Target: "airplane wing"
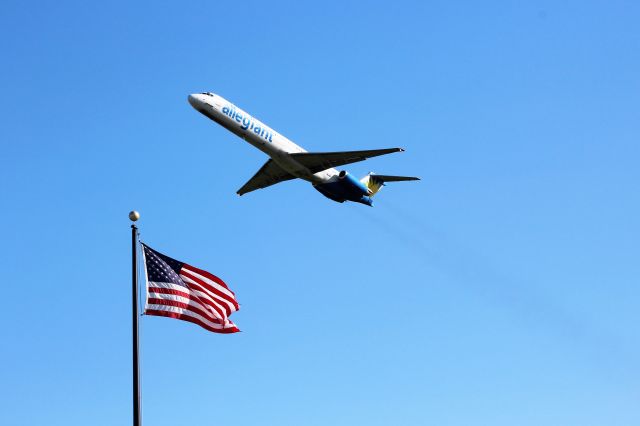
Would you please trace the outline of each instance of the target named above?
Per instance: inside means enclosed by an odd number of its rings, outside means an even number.
[[[250,180],[237,191],[238,196],[249,192],[267,187],[283,181],[294,179],[294,176],[285,171],[272,160],[270,158],[262,167]]]
[[[330,152],[312,153],[298,153],[290,154],[296,161],[307,168],[313,173],[316,173],[331,168],[362,161],[372,157],[398,152],[405,151],[401,148],[389,148],[387,149],[366,150],[358,151]]]

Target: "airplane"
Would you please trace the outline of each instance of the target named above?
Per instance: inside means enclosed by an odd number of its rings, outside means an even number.
[[[382,175],[370,173],[359,180],[343,170],[339,171],[334,168],[361,161],[377,156],[404,151],[402,148],[394,148],[338,152],[308,152],[271,128],[218,95],[209,92],[188,95],[188,101],[196,110],[265,153],[271,157],[254,176],[236,192],[241,196],[252,191],[264,188],[285,181],[298,178],[311,182],[314,188],[329,199],[340,203],[350,201],[372,206],[373,202],[372,197],[388,182],[420,180],[416,177]]]

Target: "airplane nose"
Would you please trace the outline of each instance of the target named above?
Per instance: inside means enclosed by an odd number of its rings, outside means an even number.
[[[198,100],[195,94],[190,94],[188,97],[188,102],[194,107],[196,107],[196,104]]]

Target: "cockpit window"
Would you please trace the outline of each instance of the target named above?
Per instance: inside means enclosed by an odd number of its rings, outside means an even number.
[[[211,92],[204,92],[202,93],[201,94],[212,96],[215,95]]]

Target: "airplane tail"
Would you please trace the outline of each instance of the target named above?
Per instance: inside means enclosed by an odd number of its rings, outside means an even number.
[[[380,175],[369,173],[359,181],[367,187],[370,192],[370,197],[372,197],[384,186],[386,182],[406,181],[421,180],[417,177],[398,176],[384,175]]]

